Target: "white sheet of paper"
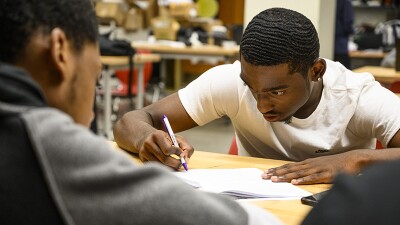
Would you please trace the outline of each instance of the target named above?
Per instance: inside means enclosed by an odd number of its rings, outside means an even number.
[[[264,180],[261,178],[262,170],[255,168],[241,168],[237,169],[191,169],[187,172],[175,172],[174,174],[182,179],[193,187],[206,191],[218,193],[222,193],[242,198],[298,198],[310,195],[312,194],[304,190],[289,183],[274,183],[269,180]]]

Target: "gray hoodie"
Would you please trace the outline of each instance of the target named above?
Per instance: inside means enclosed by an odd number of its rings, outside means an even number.
[[[0,139],[4,158],[0,159],[0,168],[16,164],[10,161],[17,157],[10,157],[18,151],[21,157],[33,150],[34,157],[26,157],[26,159],[37,161],[39,174],[43,177],[44,185],[42,189],[48,193],[62,221],[66,224],[207,224],[280,224],[275,218],[265,211],[250,205],[239,204],[227,197],[195,190],[178,179],[165,167],[158,164],[149,163],[143,166],[136,166],[128,153],[114,149],[107,140],[93,134],[85,127],[75,124],[71,117],[60,111],[47,106],[39,88],[29,77],[25,72],[14,67],[0,64],[0,131],[3,135]],[[14,188],[8,188],[7,180],[11,177],[6,170],[0,173],[1,184],[0,189],[5,196],[17,193]],[[13,207],[7,207],[2,204],[0,210],[8,210],[6,214],[0,217],[2,221],[19,221],[7,215],[19,215],[13,211]],[[34,185],[41,182],[40,179],[26,179],[24,185]],[[25,143],[26,151],[12,148],[16,145],[16,141]],[[21,195],[13,198],[29,199],[35,197],[21,191]],[[6,132],[14,127],[21,127],[15,133]],[[25,176],[32,178],[37,176],[30,176],[31,171],[23,171]],[[24,212],[27,217],[30,212]],[[48,204],[49,211],[52,204]],[[32,184],[26,183],[31,180]]]

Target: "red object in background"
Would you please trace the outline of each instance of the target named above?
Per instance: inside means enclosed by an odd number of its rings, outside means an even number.
[[[382,144],[378,141],[376,143],[376,149],[383,149],[384,148]]]
[[[112,91],[112,95],[115,96],[127,96],[128,94],[129,73],[129,69],[127,70],[119,70],[115,72],[115,74],[120,81],[122,85],[118,87],[120,88],[114,89]],[[152,71],[152,67],[151,63],[146,63],[144,66],[144,89],[145,89],[151,77]],[[136,95],[137,93],[138,72],[136,68],[135,68],[133,72],[133,77],[131,87],[131,92],[132,96]]]
[[[112,90],[112,95],[115,96],[128,96],[129,71],[129,69],[124,69],[126,70],[116,70],[115,73],[116,77],[120,80],[121,84],[122,85],[117,88]],[[152,73],[152,63],[145,63],[144,66],[144,89],[146,89],[148,83],[149,83]],[[133,96],[137,94],[138,71],[136,67],[134,67],[131,88],[131,95]],[[136,54],[141,54],[150,53],[150,51],[142,50],[137,50]]]
[[[235,136],[232,140],[232,142],[228,153],[232,155],[238,155],[238,149],[236,141],[236,140]]]
[[[393,81],[395,82],[391,83],[389,88],[392,92],[396,93],[400,93],[400,80],[396,81]]]

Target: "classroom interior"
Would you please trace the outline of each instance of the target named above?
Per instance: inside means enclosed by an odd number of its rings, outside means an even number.
[[[121,63],[103,62],[105,68],[97,89],[95,110],[96,114],[95,127],[97,133],[113,141],[112,128],[114,123],[126,112],[146,106],[182,88],[210,68],[220,64],[233,62],[238,59],[238,52],[241,34],[252,17],[262,10],[271,7],[281,7],[293,9],[306,15],[314,24],[319,34],[321,48],[319,56],[333,60],[335,31],[336,1],[316,0],[294,1],[288,0],[270,1],[248,0],[176,0],[172,1],[154,0],[100,0],[94,1],[99,22],[99,30],[101,34],[108,34],[109,39],[125,41],[132,44],[137,55],[150,54],[155,56],[150,60],[133,62],[135,72],[131,82],[131,95],[129,95],[128,77],[129,65],[127,59]],[[398,62],[388,68],[382,67],[382,60],[389,55],[391,50],[396,49],[394,40],[400,33],[399,8],[396,1],[386,0],[353,0],[354,32],[349,39],[350,69],[359,72],[370,72],[386,87],[396,92],[394,83],[400,78]],[[209,124],[179,133],[187,138],[196,150],[227,153],[235,133],[228,118],[223,117]],[[140,87],[138,80],[143,79],[144,86]],[[138,94],[142,87],[143,95]],[[139,72],[143,69],[142,79]]]

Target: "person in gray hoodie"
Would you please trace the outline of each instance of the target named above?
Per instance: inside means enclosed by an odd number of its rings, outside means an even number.
[[[240,204],[231,199],[218,195],[194,190],[174,176],[166,167],[149,163],[143,166],[137,166],[126,152],[115,150],[107,140],[91,133],[88,128],[93,116],[92,108],[94,99],[95,84],[101,70],[96,17],[91,0],[1,0],[0,5],[0,185],[0,224],[213,224],[280,224],[278,220],[266,211],[250,205]]]

